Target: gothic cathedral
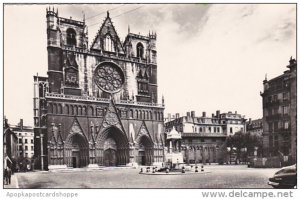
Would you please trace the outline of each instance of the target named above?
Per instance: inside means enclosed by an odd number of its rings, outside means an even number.
[[[162,164],[164,155],[164,99],[160,105],[158,101],[157,90],[156,34],[144,35],[129,33],[122,44],[108,13],[95,38],[89,47],[88,40],[88,30],[84,20],[80,21],[59,17],[58,12],[50,8],[46,10],[47,26],[47,36],[48,68],[47,77],[34,76],[34,97],[35,151],[36,167],[42,169],[61,168],[76,168],[81,167],[151,165]]]

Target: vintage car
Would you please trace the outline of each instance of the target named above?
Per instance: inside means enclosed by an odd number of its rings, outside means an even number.
[[[269,178],[269,180],[268,184],[275,188],[292,188],[296,187],[297,183],[297,171],[296,164],[291,166],[281,168],[280,170],[275,173],[273,177]]]

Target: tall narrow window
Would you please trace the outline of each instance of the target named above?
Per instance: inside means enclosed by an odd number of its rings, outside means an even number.
[[[107,51],[114,52],[114,44],[112,40],[110,35],[108,33],[105,37],[104,42],[104,50]]]
[[[140,43],[138,43],[137,46],[137,57],[142,58],[143,58],[144,54],[144,48],[142,44]]]
[[[74,29],[70,28],[67,30],[67,45],[72,46],[76,46],[76,33]]]

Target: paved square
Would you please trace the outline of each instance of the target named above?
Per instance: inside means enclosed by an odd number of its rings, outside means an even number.
[[[19,188],[272,188],[267,183],[269,177],[273,175],[278,169],[260,169],[248,168],[243,165],[221,166],[217,165],[205,166],[205,171],[211,171],[210,173],[191,175],[139,175],[139,169],[110,169],[91,171],[76,171],[54,172],[37,172],[19,173],[15,174],[18,181]]]

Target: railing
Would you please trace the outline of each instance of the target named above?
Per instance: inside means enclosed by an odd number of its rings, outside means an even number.
[[[83,53],[87,53],[88,52],[87,49],[80,48],[73,46],[62,45],[64,46],[62,48],[65,50],[74,51]]]
[[[223,133],[182,133],[182,137],[225,137],[227,136]]]
[[[86,101],[100,102],[109,103],[110,99],[106,98],[99,98],[91,96],[80,96],[68,95],[52,93],[45,93],[45,97],[49,98],[64,99],[74,100],[79,101],[77,100]],[[116,104],[127,105],[147,106],[156,107],[164,107],[164,105],[160,104],[154,103],[138,102],[130,100],[121,100],[117,102],[116,103]]]
[[[87,50],[87,49],[80,48],[73,46],[68,46],[64,45],[62,48],[62,49],[72,51],[83,53],[89,53],[90,55],[94,55],[98,56],[100,55],[107,58],[116,59],[126,61],[131,61],[146,64],[156,64],[156,61],[150,62],[149,62],[145,59],[135,58],[137,57],[132,57],[128,58],[123,55],[123,56],[113,54],[99,53]],[[53,44],[48,42],[48,45],[54,45],[58,46],[57,42],[53,42]]]

